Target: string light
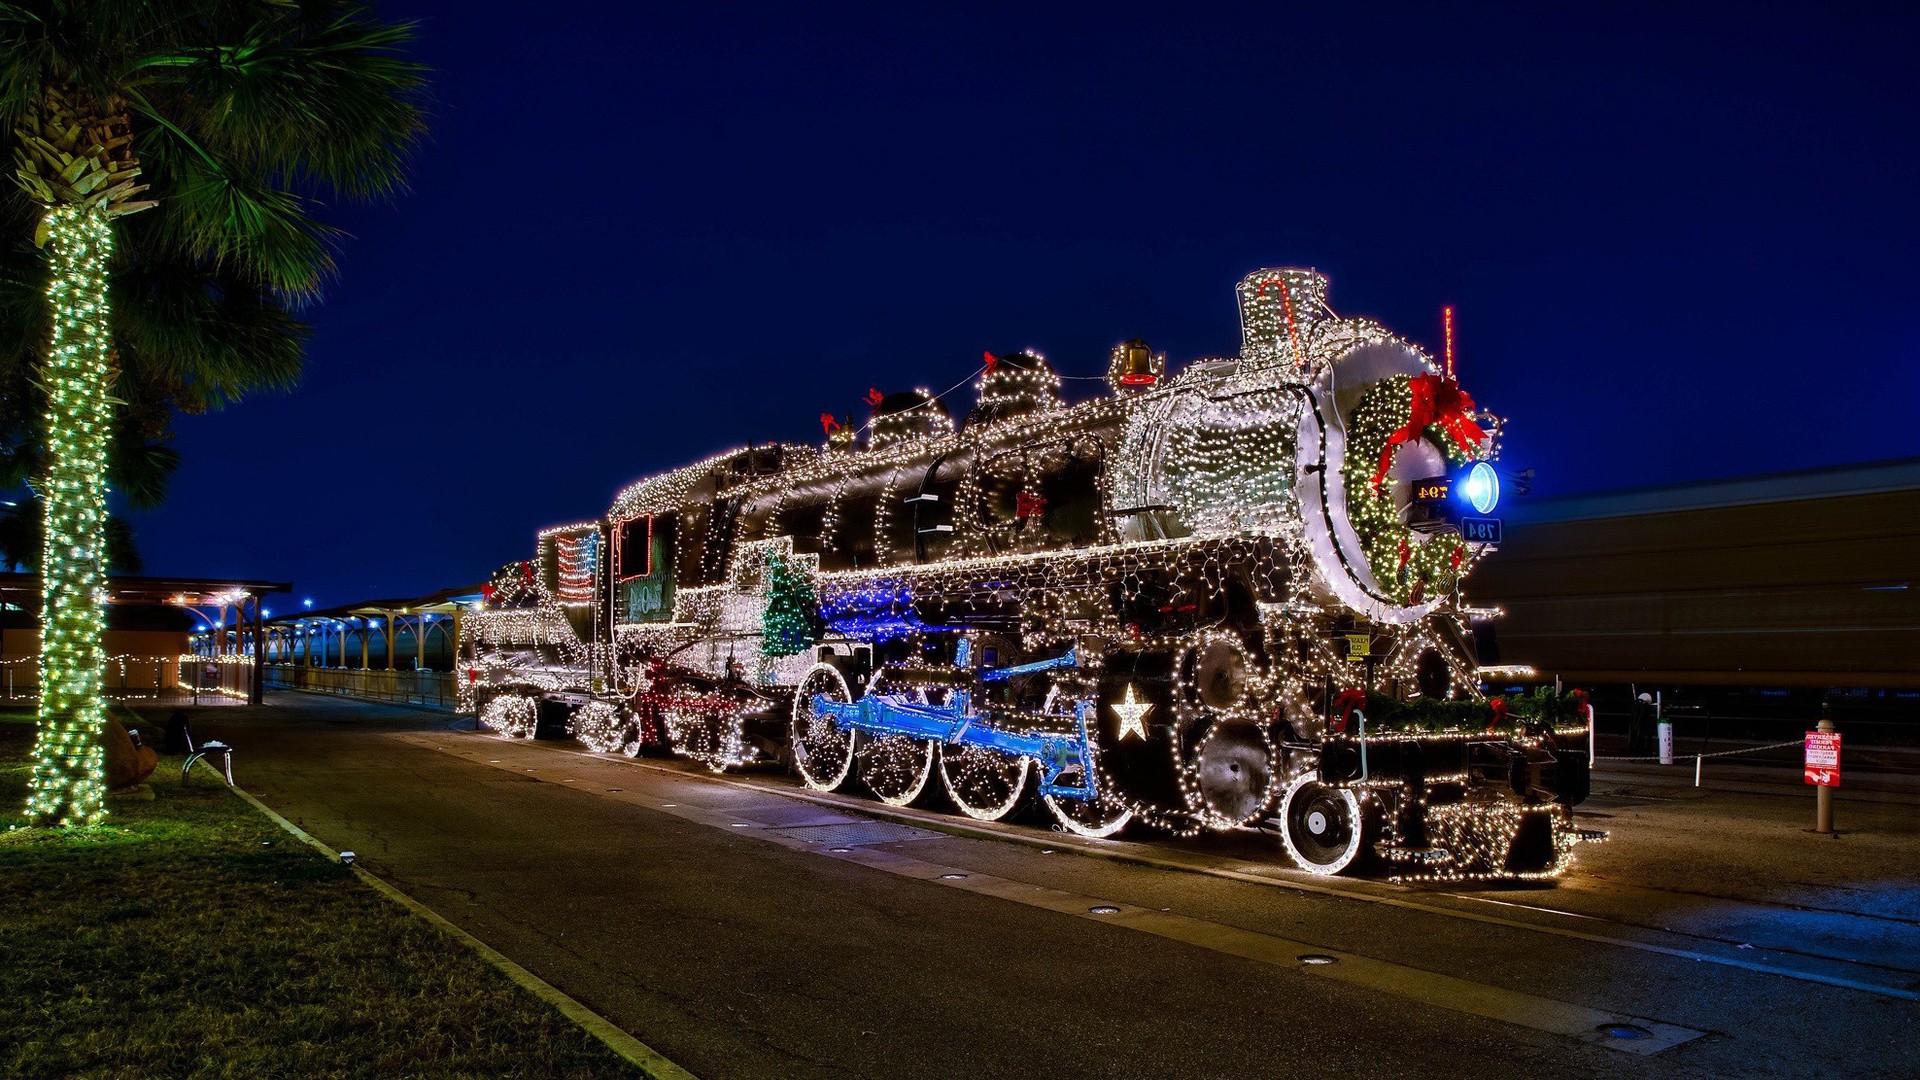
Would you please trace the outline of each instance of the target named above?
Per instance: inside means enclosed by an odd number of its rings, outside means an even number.
[[[41,378],[47,394],[48,473],[44,480],[45,538],[39,727],[29,788],[28,816],[39,824],[92,825],[105,817],[104,755],[98,741],[106,719],[102,694],[104,612],[105,467],[112,409],[107,393],[112,382],[106,282],[112,238],[111,219],[104,209],[59,204],[46,210],[45,225],[50,275],[47,293],[53,329]]]
[[[515,693],[492,698],[480,711],[479,718],[481,723],[497,733],[509,738],[531,738],[535,733],[537,722],[537,705],[533,698]]]
[[[753,445],[631,484],[614,498],[609,523],[646,523],[648,582],[671,597],[644,610],[613,596],[611,631],[585,639],[542,585],[555,567],[508,569],[462,635],[476,655],[469,679],[491,694],[608,692],[574,717],[587,745],[628,751],[644,738],[723,770],[773,759],[784,747],[808,785],[828,790],[858,780],[890,804],[920,799],[937,770],[948,798],[973,818],[1004,818],[1037,792],[1063,829],[1103,837],[1135,821],[1178,835],[1258,825],[1278,811],[1288,852],[1315,873],[1343,869],[1375,826],[1381,849],[1423,875],[1550,876],[1563,870],[1576,834],[1555,802],[1558,703],[1527,699],[1491,726],[1471,653],[1459,585],[1486,549],[1407,525],[1405,492],[1374,481],[1382,460],[1409,468],[1492,461],[1501,426],[1446,383],[1450,411],[1437,405],[1438,367],[1421,349],[1367,320],[1338,317],[1326,302],[1327,279],[1307,269],[1262,270],[1241,281],[1242,356],[1195,361],[1175,376],[1138,340],[1109,356],[1109,397],[1068,405],[1060,400],[1061,377],[1035,352],[988,356],[973,385],[977,404],[957,426],[942,394],[873,392],[865,445],[840,420],[825,424],[825,446]],[[1327,700],[1349,686],[1369,689],[1365,739],[1328,723]],[[1291,800],[1312,802],[1338,843],[1287,833]],[[1521,754],[1538,782],[1521,792],[1479,762]],[[1417,776],[1400,757],[1418,742],[1442,765]]]

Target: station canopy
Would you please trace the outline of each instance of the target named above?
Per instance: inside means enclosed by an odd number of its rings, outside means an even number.
[[[265,621],[271,625],[298,625],[311,622],[340,622],[359,619],[377,619],[411,617],[424,614],[452,616],[462,609],[470,609],[482,601],[481,585],[472,585],[446,589],[419,597],[374,599],[354,602],[321,609],[301,610],[275,616]]]
[[[291,592],[292,583],[254,580],[153,577],[111,575],[106,580],[106,601],[110,604],[210,608],[237,605],[244,601],[256,601],[270,594]],[[38,612],[43,598],[43,585],[38,573],[0,572],[0,602],[21,610]]]

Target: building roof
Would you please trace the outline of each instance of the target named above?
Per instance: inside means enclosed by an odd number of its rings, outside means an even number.
[[[210,607],[233,603],[242,596],[250,598],[291,591],[293,583],[238,579],[206,579],[110,575],[107,580],[107,602],[111,604],[146,604],[183,607]],[[0,572],[0,601],[30,610],[38,610],[44,591],[38,573]]]
[[[1920,491],[1920,458],[1907,458],[1640,488],[1625,489],[1536,500],[1519,500],[1502,507],[1504,517],[1516,523],[1542,523],[1631,516],[1912,490]]]

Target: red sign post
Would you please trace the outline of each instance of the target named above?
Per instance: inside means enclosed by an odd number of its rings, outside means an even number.
[[[1806,784],[1827,787],[1839,786],[1841,774],[1841,736],[1839,732],[1815,730],[1806,733],[1804,756],[1804,776]]]

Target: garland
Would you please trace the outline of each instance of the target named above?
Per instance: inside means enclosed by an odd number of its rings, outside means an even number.
[[[1585,729],[1588,697],[1584,690],[1573,689],[1558,694],[1550,686],[1542,686],[1512,698],[1496,697],[1486,701],[1436,699],[1423,697],[1402,701],[1377,693],[1364,693],[1357,689],[1344,690],[1334,699],[1330,711],[1330,728],[1336,733],[1345,733],[1352,712],[1364,696],[1368,734],[1382,733],[1467,734],[1494,733],[1518,734],[1528,729]]]

